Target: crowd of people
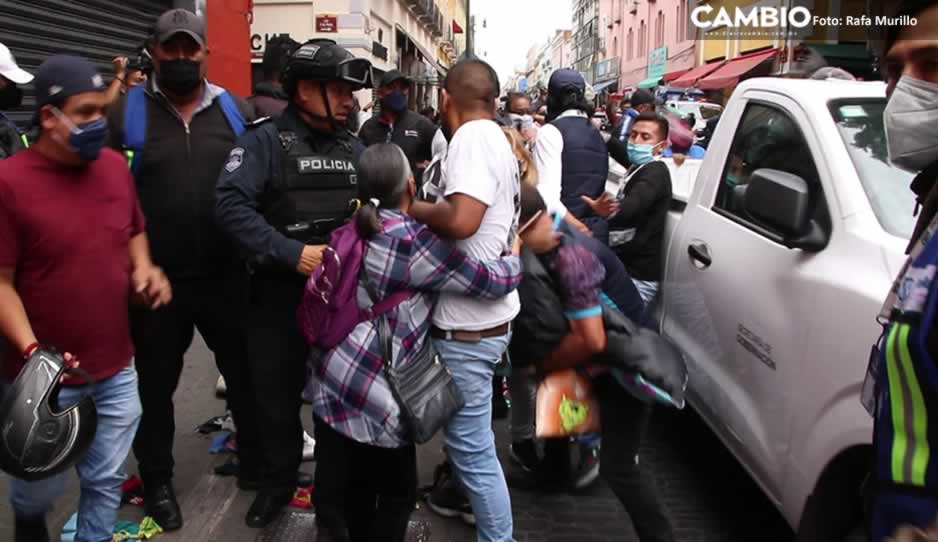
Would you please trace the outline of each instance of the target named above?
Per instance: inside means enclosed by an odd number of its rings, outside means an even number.
[[[81,487],[76,542],[110,540],[120,505],[125,460],[132,449],[145,490],[146,513],[168,532],[185,523],[173,485],[174,394],[196,330],[214,355],[237,432],[237,486],[257,493],[244,521],[252,528],[266,527],[289,504],[297,486],[314,484],[319,533],[337,541],[404,540],[417,499],[417,426],[432,421],[442,430],[445,453],[426,498],[432,511],[474,524],[480,541],[510,542],[514,532],[509,484],[542,490],[582,488],[601,477],[623,505],[642,541],[674,541],[674,525],[639,451],[654,403],[634,390],[620,371],[595,362],[610,341],[603,313],[611,310],[652,329],[651,309],[663,286],[662,240],[672,195],[671,174],[661,157],[695,157],[651,93],[637,90],[608,134],[596,129],[589,87],[578,72],[563,68],[552,73],[544,100],[513,92],[502,98],[497,74],[485,61],[469,58],[454,65],[445,78],[439,110],[411,111],[410,78],[395,69],[376,77],[371,65],[330,40],[270,42],[255,95],[245,100],[206,80],[207,46],[204,20],[179,8],[161,15],[137,60],[115,59],[115,78],[110,87],[89,61],[65,54],[47,59],[34,76],[19,68],[9,50],[0,44],[0,110],[18,107],[23,96],[17,85],[35,84],[37,137],[32,141],[8,120],[0,123],[0,329],[5,344],[4,379],[11,383],[44,346],[61,349],[63,362],[84,372],[67,376],[58,400],[67,405],[90,393],[97,407],[97,432],[76,466]],[[918,259],[933,254],[935,146],[903,155],[901,143],[914,135],[909,112],[934,112],[936,77],[920,59],[923,40],[898,33],[886,45],[890,96],[886,125],[896,162],[923,172],[916,185],[924,209],[916,231]],[[540,440],[535,430],[536,389],[545,376],[574,368],[591,381],[603,416],[598,433]],[[538,261],[551,275],[567,331],[535,357],[516,337],[531,336],[539,307],[521,301],[525,261]],[[46,514],[65,486],[64,472],[41,480],[10,480],[17,542],[47,542]],[[882,490],[873,515],[877,542],[904,523],[927,527],[937,512],[928,479],[908,493],[901,483]],[[510,393],[510,456],[524,475],[508,480],[496,454],[493,418],[505,414],[505,380]],[[304,445],[302,397],[312,403],[317,465],[313,478],[300,471]],[[326,274],[337,265],[352,282],[352,306],[328,306],[335,292]],[[408,368],[435,361],[446,366],[433,383],[400,377]],[[377,88],[376,111],[363,123],[354,92]],[[628,172],[613,190],[607,188],[611,158]],[[323,341],[321,330],[351,322],[336,342]],[[877,435],[891,427],[894,419],[880,416]],[[309,322],[328,308],[335,318]]]

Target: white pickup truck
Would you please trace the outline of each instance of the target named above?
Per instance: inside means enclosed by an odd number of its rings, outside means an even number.
[[[899,267],[914,224],[911,175],[888,164],[882,116],[886,101],[883,83],[759,78],[744,82],[733,93],[704,159],[674,168],[674,202],[665,238],[666,274],[657,311],[661,328],[686,354],[690,374],[689,401],[766,492],[802,540],[837,542],[857,535],[863,516],[861,489],[871,462],[872,419],[861,404],[860,395],[872,346],[881,331],[874,319]]]

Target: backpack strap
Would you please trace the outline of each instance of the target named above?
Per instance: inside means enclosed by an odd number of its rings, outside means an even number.
[[[29,141],[27,135],[23,131],[19,129],[15,122],[2,112],[0,112],[0,117],[8,122],[13,128],[19,137],[24,146],[24,148],[28,148],[30,146]]]
[[[145,85],[139,85],[128,89],[124,114],[124,141],[123,150],[128,162],[128,166],[134,175],[138,174],[146,138],[147,122],[147,113],[145,89]]]
[[[246,122],[237,104],[229,92],[225,90],[218,98],[219,104],[230,126],[236,137],[240,137],[246,130]]]
[[[146,94],[144,85],[139,85],[130,89],[127,94],[124,118],[124,152],[131,170],[136,175],[139,169],[146,139],[147,121]],[[246,130],[246,122],[234,99],[229,92],[225,91],[217,98],[221,109],[229,125],[236,137],[240,137]]]

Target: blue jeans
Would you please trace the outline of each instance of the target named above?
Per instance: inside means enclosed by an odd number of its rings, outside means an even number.
[[[454,380],[462,393],[466,404],[445,427],[445,442],[449,458],[458,479],[467,493],[476,521],[478,540],[482,542],[508,542],[512,540],[513,523],[510,499],[503,471],[497,456],[491,422],[492,380],[495,368],[508,346],[510,335],[489,338],[473,343],[434,339],[433,345],[451,372]]]
[[[78,525],[75,542],[111,542],[121,500],[121,486],[124,480],[122,466],[129,452],[142,412],[138,393],[137,374],[132,364],[114,376],[96,383],[93,393],[98,415],[98,422],[96,434],[86,455],[76,466],[81,488],[78,515]],[[51,507],[53,500],[65,492],[66,472],[48,479],[32,482],[10,479],[11,502],[17,518],[42,519]],[[87,387],[62,387],[58,402],[64,407],[71,405],[87,392]]]

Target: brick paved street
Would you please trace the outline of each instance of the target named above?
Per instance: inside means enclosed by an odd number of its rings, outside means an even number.
[[[656,411],[643,459],[653,470],[675,521],[680,542],[788,542],[792,535],[785,522],[718,441],[692,412]],[[215,542],[314,541],[309,512],[295,512],[287,519],[294,528],[259,533],[243,526],[243,518],[253,495],[237,492],[231,479],[210,477],[211,467],[224,459],[207,453],[209,439],[192,431],[195,426],[224,409],[223,403],[213,397],[212,391],[217,374],[201,341],[197,341],[187,357],[188,363],[177,394],[176,487],[188,521],[185,531],[157,537],[156,541]],[[518,541],[636,541],[626,515],[610,491],[599,484],[582,495],[538,494],[512,489],[512,498]],[[429,540],[463,542],[475,540],[473,530],[456,520],[437,519],[422,504],[412,519],[430,532]],[[68,493],[61,498],[49,520],[57,529],[77,507],[77,482],[72,479]],[[440,445],[434,443],[420,449],[421,484],[431,482],[433,467],[441,459]],[[0,541],[12,540],[12,522],[4,481],[0,483]],[[498,422],[500,453],[509,473],[512,468],[508,459],[505,422]],[[124,508],[122,518],[140,520],[140,509]],[[304,412],[304,423],[310,425],[309,413]],[[135,471],[135,462],[130,461],[128,470]],[[314,465],[306,464],[303,469],[311,471]]]

